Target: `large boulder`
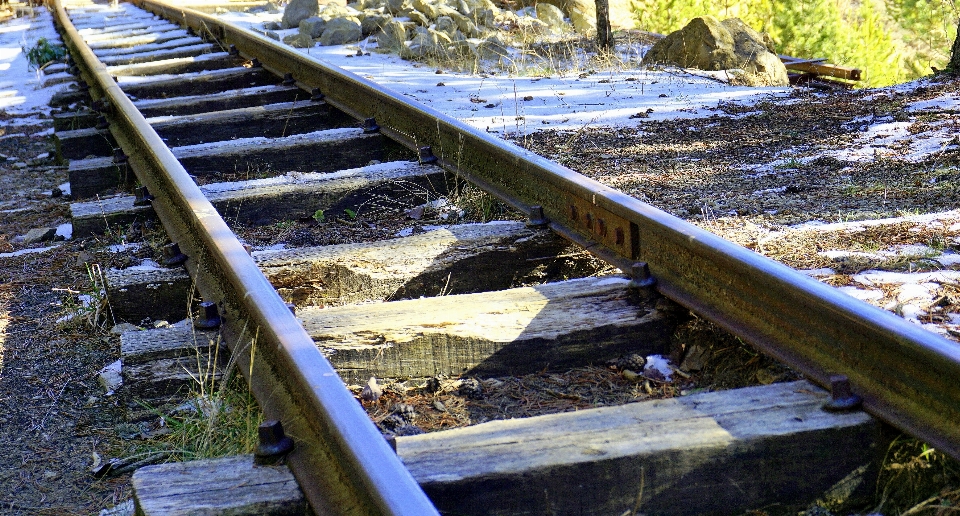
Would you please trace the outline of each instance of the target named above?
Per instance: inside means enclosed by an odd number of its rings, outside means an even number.
[[[317,16],[313,16],[299,21],[299,33],[311,39],[320,37],[325,28],[327,21]]]
[[[565,25],[565,16],[562,10],[557,6],[545,2],[536,4],[536,17],[553,29],[559,29]]]
[[[361,19],[361,27],[363,35],[366,36],[380,31],[393,18],[392,15],[366,11]]]
[[[360,22],[355,18],[348,18],[334,18],[328,21],[324,30],[319,40],[320,44],[325,46],[338,45],[355,42],[361,40],[363,36]]]
[[[408,39],[408,33],[409,27],[402,22],[395,20],[388,20],[382,27],[382,31],[377,37],[378,47],[384,50],[395,51],[400,49]]]
[[[596,32],[596,5],[594,0],[557,0],[558,6],[566,13],[577,32],[584,35],[591,34]]]
[[[281,22],[281,27],[284,29],[297,28],[302,20],[318,15],[319,11],[319,4],[318,0],[291,0],[284,9],[284,13]]]
[[[704,70],[743,70],[735,76],[737,83],[755,86],[787,86],[789,81],[785,67],[773,51],[772,42],[768,36],[762,35],[745,24],[739,18],[731,18],[722,22],[711,16],[693,18],[685,27],[668,35],[652,47],[644,57],[642,64],[670,64],[686,68],[694,68]]]

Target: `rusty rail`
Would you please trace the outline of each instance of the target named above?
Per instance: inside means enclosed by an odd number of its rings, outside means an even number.
[[[224,322],[224,337],[267,417],[280,420],[297,443],[287,460],[315,513],[364,516],[374,514],[420,516],[438,513],[296,319],[221,218],[164,143],[127,98],[76,31],[59,0],[52,0],[55,18],[94,98],[101,102],[115,137],[128,156],[139,181],[157,198],[153,206],[169,235],[189,258],[187,265],[204,299],[219,303]]]
[[[960,391],[954,387],[960,375],[960,346],[898,317],[864,303],[778,263],[722,239],[633,198],[511,144],[502,141],[417,102],[405,98],[360,77],[328,65],[270,39],[197,12],[166,5],[156,0],[134,0],[135,4],[236,46],[245,57],[258,58],[269,70],[281,75],[289,72],[302,88],[322,91],[330,104],[359,118],[374,118],[384,133],[411,148],[430,145],[443,167],[457,172],[521,210],[541,205],[554,230],[625,270],[638,261],[648,262],[660,291],[789,364],[825,386],[832,374],[846,374],[868,411],[960,459]]]

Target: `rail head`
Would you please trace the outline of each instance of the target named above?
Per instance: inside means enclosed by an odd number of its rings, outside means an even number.
[[[222,39],[222,44],[234,44],[244,57],[257,58],[279,76],[289,72],[303,89],[319,88],[328,103],[358,118],[374,118],[382,131],[411,148],[430,146],[442,165],[470,179],[521,210],[541,205],[553,229],[624,270],[636,261],[647,262],[661,292],[705,316],[826,386],[832,374],[847,374],[868,411],[960,459],[960,391],[953,387],[960,374],[960,352],[957,344],[880,309],[854,299],[789,268],[729,242],[637,200],[518,147],[502,141],[424,105],[270,39],[205,14],[151,0],[132,0],[135,4]]]
[[[146,122],[86,44],[72,24],[60,0],[52,0],[55,18],[94,98],[100,100],[117,141],[124,150],[138,179],[156,199],[153,206],[169,235],[190,258],[187,265],[204,299],[218,302],[224,319],[224,337],[267,417],[279,419],[298,444],[287,459],[310,504],[318,514],[370,515],[422,515],[439,514],[301,325],[251,259],[239,241],[153,129]]]

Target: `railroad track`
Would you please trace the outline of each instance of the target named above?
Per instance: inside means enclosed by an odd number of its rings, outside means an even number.
[[[170,239],[168,265],[183,265],[189,276],[132,279],[128,291],[143,299],[143,286],[184,281],[199,293],[209,326],[216,326],[268,418],[279,420],[297,443],[287,459],[310,505],[318,513],[371,514],[431,514],[437,511],[483,512],[492,501],[478,496],[476,487],[446,482],[462,456],[493,467],[519,451],[508,446],[488,453],[479,448],[457,448],[461,436],[411,439],[402,463],[342,381],[359,382],[370,376],[429,377],[438,374],[506,374],[612,358],[637,349],[640,334],[655,345],[657,332],[644,333],[651,319],[666,317],[655,303],[660,294],[729,330],[824,386],[845,375],[868,412],[960,458],[960,393],[951,387],[960,370],[960,355],[955,344],[573,172],[338,69],[330,68],[274,41],[188,9],[139,0],[108,27],[99,16],[85,27],[81,8],[73,12],[74,23],[58,1],[55,12],[78,72],[93,99],[92,110],[60,115],[61,123],[74,125],[71,134],[61,133],[61,152],[71,156],[71,184],[78,201],[72,207],[77,237],[158,218]],[[342,213],[368,201],[444,191],[461,180],[469,181],[527,215],[526,223],[465,226],[371,246],[251,255],[235,235],[236,226]],[[635,504],[673,503],[670,498],[652,499],[633,483],[603,494],[562,488],[546,497],[539,484],[507,476],[489,481],[486,489],[510,511],[521,513],[544,502],[586,513],[619,513]],[[491,294],[482,291],[507,288],[515,275],[558,246],[555,233],[632,275],[628,278],[583,279]],[[334,294],[317,294],[315,275],[323,259],[359,262],[396,281],[344,286]],[[590,414],[578,419],[551,419],[510,430],[551,434],[546,428],[583,426],[585,433],[623,432],[639,415]],[[470,275],[480,263],[492,278],[509,270],[507,284],[455,285],[459,296],[320,310],[316,305],[446,293],[451,278]],[[591,484],[570,471],[532,475],[546,482],[603,486],[617,480],[599,465]],[[245,174],[258,164],[265,170],[298,170],[292,174],[246,182],[216,183],[224,171]],[[806,389],[790,386],[760,410],[810,402],[793,400]],[[154,341],[188,340],[193,330],[176,326]],[[321,277],[326,288],[337,275],[359,277],[358,266]],[[643,479],[643,465],[613,466]],[[106,191],[125,188],[139,193],[97,198]],[[580,452],[603,456],[611,451],[601,447]],[[441,456],[444,449],[457,449],[460,459]],[[733,502],[718,495],[716,510]],[[465,252],[448,258],[451,245]],[[431,462],[443,467],[427,474]]]

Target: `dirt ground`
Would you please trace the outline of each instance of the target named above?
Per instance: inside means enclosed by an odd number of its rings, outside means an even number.
[[[86,265],[77,263],[85,242],[70,241],[42,244],[59,246],[53,250],[0,259],[0,403],[0,514],[88,515],[129,496],[126,478],[96,480],[89,471],[95,452],[106,456],[123,448],[114,429],[120,417],[113,398],[106,396],[96,377],[100,369],[117,358],[118,339],[102,331],[94,331],[79,321],[56,324],[68,312],[76,294],[93,289]],[[69,221],[69,202],[64,197],[52,198],[51,191],[66,180],[66,171],[43,154],[53,155],[54,149],[50,136],[37,136],[50,126],[2,126],[0,143],[0,254],[29,247],[15,239],[34,228],[54,227]]]

